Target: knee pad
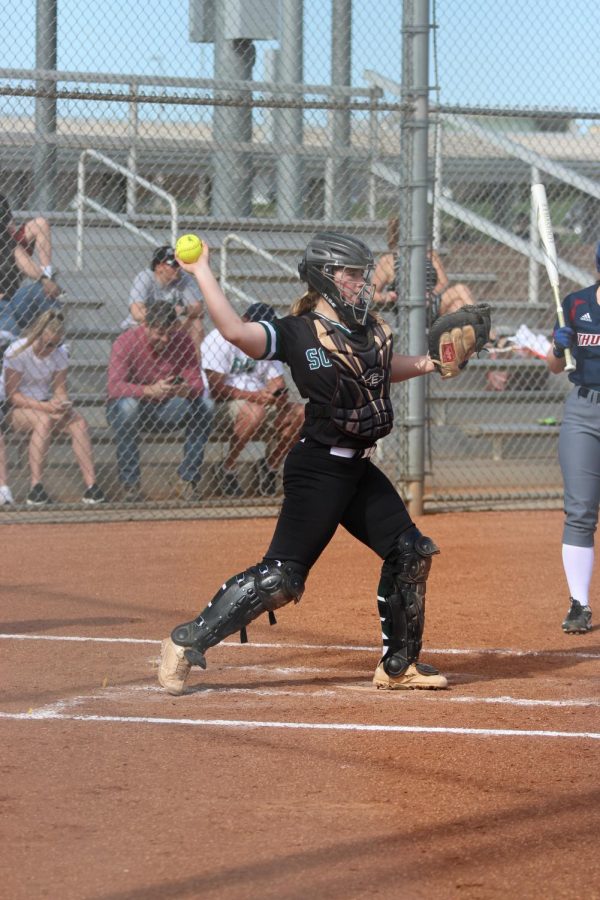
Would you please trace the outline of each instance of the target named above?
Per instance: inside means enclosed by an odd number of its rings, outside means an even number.
[[[272,623],[274,619],[273,611],[292,601],[299,602],[304,589],[305,569],[297,564],[282,562],[278,560],[265,560],[228,580],[220,589],[202,613],[193,621],[177,626],[170,635],[174,643],[194,650],[201,656],[205,650],[219,643],[234,632],[239,631],[245,640],[245,627],[264,612],[268,612]]]
[[[385,671],[390,675],[399,675],[413,662],[417,661],[421,650],[424,627],[426,583],[431,566],[431,557],[440,551],[431,539],[423,535],[414,526],[401,535],[395,548],[384,561],[378,595],[378,603],[385,651],[383,661]]]
[[[297,604],[303,595],[306,574],[306,570],[297,564],[271,559],[267,559],[254,567],[256,590],[263,604],[265,610],[272,611],[281,607],[292,601]]]
[[[394,587],[400,584],[424,584],[427,580],[431,565],[432,557],[440,552],[438,548],[431,538],[423,535],[416,527],[412,527],[400,535],[396,545],[385,559],[382,568],[382,581],[386,586]],[[385,592],[380,584],[380,594]]]

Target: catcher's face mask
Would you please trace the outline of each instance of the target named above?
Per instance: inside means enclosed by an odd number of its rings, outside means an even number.
[[[324,266],[323,275],[331,282],[331,289],[326,296],[327,300],[333,295],[337,299],[336,307],[348,324],[364,326],[375,290],[372,279],[375,266],[369,265],[365,267],[340,267]]]
[[[351,330],[364,327],[374,291],[371,281],[374,264],[373,254],[368,246],[361,240],[351,235],[329,232],[319,232],[309,242],[298,268],[300,278],[321,295],[336,311],[339,317]]]

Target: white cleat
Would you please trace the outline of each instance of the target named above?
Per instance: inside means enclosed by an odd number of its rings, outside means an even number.
[[[420,663],[411,663],[405,671],[395,676],[391,676],[386,673],[382,662],[380,662],[373,678],[373,683],[378,689],[389,690],[411,690],[420,689],[439,690],[447,688],[448,684],[447,679],[433,667]]]
[[[185,648],[177,645],[169,638],[162,640],[160,662],[158,672],[158,680],[162,687],[169,693],[177,696],[183,694],[185,690],[185,685],[191,669],[191,665],[185,657]]]

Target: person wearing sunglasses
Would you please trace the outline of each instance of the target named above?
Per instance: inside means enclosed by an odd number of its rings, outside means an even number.
[[[176,259],[173,247],[164,244],[154,250],[149,267],[139,272],[134,279],[129,295],[129,316],[120,324],[123,330],[145,323],[147,311],[153,304],[166,302],[175,307],[179,323],[187,332],[192,340],[197,352],[204,337],[203,317],[204,309],[202,295],[194,278],[181,269]]]
[[[61,432],[69,433],[74,454],[83,477],[85,488],[82,501],[85,506],[94,506],[105,502],[104,493],[97,484],[90,437],[86,421],[73,407],[67,392],[68,351],[64,344],[64,319],[62,313],[50,310],[38,315],[24,336],[13,342],[5,352],[0,389],[0,401],[6,400],[9,405],[9,422],[16,432],[30,434],[29,457],[31,488],[26,499],[27,506],[35,508],[44,507],[52,502],[42,482],[45,461],[52,439]]]

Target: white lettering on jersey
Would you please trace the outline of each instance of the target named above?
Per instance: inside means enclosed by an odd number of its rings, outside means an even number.
[[[577,336],[577,340],[578,346],[600,346],[600,334],[578,333]]]

